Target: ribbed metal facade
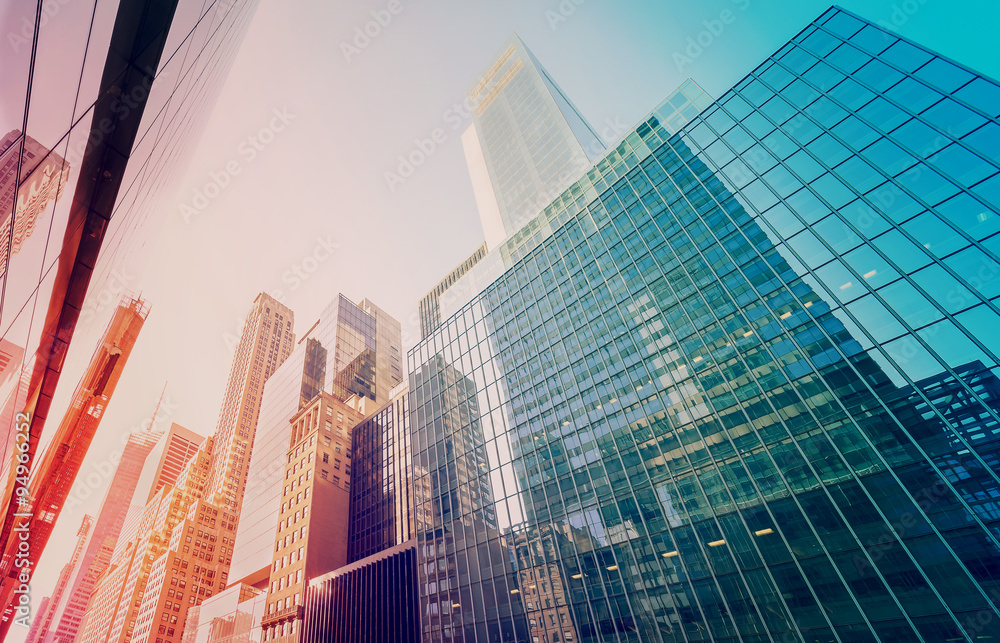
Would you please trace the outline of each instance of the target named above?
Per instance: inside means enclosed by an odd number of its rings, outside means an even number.
[[[418,616],[418,597],[416,591],[416,561],[415,540],[388,551],[381,556],[352,565],[312,581],[306,595],[303,643],[417,643],[421,640]]]

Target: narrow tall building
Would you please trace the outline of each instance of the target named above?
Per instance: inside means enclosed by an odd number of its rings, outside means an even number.
[[[271,375],[291,353],[294,346],[294,312],[267,294],[262,293],[257,296],[245,319],[241,337],[234,356],[214,436],[216,445],[208,480],[206,498],[223,508],[219,519],[235,532],[239,520],[264,384]]]
[[[512,35],[490,62],[480,77],[466,93],[467,104],[471,106],[472,124],[462,138],[488,247],[492,250],[504,240],[517,232],[585,171],[605,150],[601,139],[517,35]]]
[[[364,413],[351,404],[361,402],[357,397],[345,402],[323,391],[292,418],[290,440],[285,456],[286,463],[277,528],[272,535],[272,552],[266,608],[261,624],[265,640],[295,643],[301,640],[302,620],[306,589],[309,579],[342,566],[347,562],[351,476],[351,427],[364,419]]]
[[[26,638],[26,643],[41,643],[45,638],[57,616],[57,607],[70,583],[74,572],[84,552],[86,543],[91,535],[91,530],[95,520],[93,516],[84,515],[77,533],[77,543],[73,550],[70,560],[61,570],[51,596],[46,599],[45,606],[36,613],[34,618],[38,621],[32,623],[33,634]]]
[[[30,564],[28,577],[35,568],[70,492],[74,481],[113,394],[148,313],[148,308],[143,300],[130,298],[119,305],[71,399],[70,405],[45,452],[33,466],[29,486],[30,514],[23,511],[15,520],[15,528],[26,530]],[[1,567],[3,573],[0,596],[5,607],[5,619],[10,619],[16,602],[12,600],[15,589],[24,582],[24,568],[15,565],[16,553],[22,539],[10,539]]]

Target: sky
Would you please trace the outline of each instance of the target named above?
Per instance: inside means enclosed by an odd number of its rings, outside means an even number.
[[[417,301],[484,240],[459,137],[470,121],[462,105],[464,93],[512,31],[518,34],[598,133],[613,139],[624,133],[689,76],[714,97],[724,92],[830,5],[814,1],[710,0],[706,2],[581,0],[378,0],[372,1],[262,0],[231,72],[175,195],[167,194],[146,231],[147,238],[136,262],[120,267],[87,295],[91,321],[79,327],[52,409],[64,409],[123,288],[143,295],[152,309],[77,480],[106,469],[109,452],[121,446],[121,436],[147,420],[166,384],[160,420],[176,422],[206,436],[213,432],[242,318],[259,291],[275,295],[294,310],[297,335],[307,330],[339,291],[355,302],[367,297],[402,322],[404,349],[418,341]],[[865,0],[840,5],[995,79],[1000,75],[994,28],[1000,21],[1000,2],[927,0]],[[110,475],[100,475],[101,484],[85,490],[64,510],[33,582],[36,601],[49,594],[71,551],[83,513],[96,514]],[[409,173],[400,160],[410,156],[421,161]],[[14,627],[10,640],[23,641],[24,631]]]

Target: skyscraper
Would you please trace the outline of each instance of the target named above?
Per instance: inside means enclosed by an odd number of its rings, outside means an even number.
[[[209,476],[206,498],[223,508],[221,519],[235,532],[240,514],[264,384],[271,375],[291,353],[294,345],[294,313],[282,304],[265,293],[261,293],[256,298],[245,320],[240,341],[233,359],[215,434],[216,447]]]
[[[72,575],[80,559],[94,523],[94,518],[89,515],[84,515],[77,533],[77,542],[72,553],[70,560],[61,570],[51,596],[47,597],[45,606],[39,610],[35,617],[37,621],[32,623],[33,633],[26,639],[26,643],[40,643],[45,637],[56,617],[56,607],[59,603],[71,580]]]
[[[352,428],[352,476],[347,559],[352,563],[413,539],[413,514],[412,481],[408,411],[408,387],[402,383],[395,391],[388,403],[373,412]]]
[[[32,137],[25,135],[19,130],[11,130],[0,141],[0,233],[0,274],[5,273],[9,258],[18,253],[25,240],[33,233],[36,221],[49,204],[60,199],[68,179],[70,166],[62,157],[42,145]],[[23,141],[23,148],[18,161]]]
[[[472,292],[456,293],[453,285],[506,239],[517,233],[597,159],[604,150],[604,143],[516,34],[510,37],[466,95],[466,103],[470,105],[473,124],[462,134],[462,142],[486,241],[419,301],[419,315],[422,340],[443,320],[441,298],[470,297]]]
[[[79,558],[69,582],[69,588],[62,600],[53,605],[52,631],[45,634],[44,643],[71,643],[75,640],[96,582],[109,565],[126,517],[137,491],[137,485],[147,458],[157,443],[164,435],[163,431],[153,431],[157,412],[154,411],[150,424],[143,430],[133,432],[129,435],[104,498],[85,551]],[[163,458],[175,455],[178,447],[175,428],[187,431],[174,423],[166,440]],[[156,485],[170,484],[177,479],[175,475],[168,483],[161,479],[162,466],[157,472]],[[191,459],[192,452],[184,461]]]
[[[409,356],[418,549],[421,607],[425,641],[831,641],[978,640],[999,619],[997,558],[999,411],[997,397],[1000,260],[1000,161],[996,154],[998,84],[840,9],[830,9],[713,103],[687,82],[531,223],[537,233],[512,237],[463,277],[478,285]],[[491,485],[492,497],[455,505],[470,471]],[[483,447],[457,447],[480,433]],[[465,412],[469,422],[444,421]]]
[[[403,358],[402,351],[401,328],[399,321],[389,315],[368,299],[366,298],[359,301],[358,308],[369,314],[375,320],[375,391],[371,399],[377,406],[387,403],[392,389],[405,379],[402,368]]]
[[[576,179],[605,150],[602,141],[516,34],[511,35],[466,95],[472,114],[472,127],[462,138],[490,251],[516,232]]]
[[[401,372],[397,374],[392,356],[401,350],[400,325],[366,299],[361,302],[370,312],[352,302],[341,294],[326,307],[317,321],[299,341],[295,351],[270,379],[264,393],[258,430],[254,444],[246,495],[247,506],[238,532],[231,577],[234,583],[241,581],[261,588],[268,582],[282,492],[282,484],[291,430],[290,420],[323,390],[344,402],[354,395],[365,399],[364,408],[370,409],[381,400],[387,399],[391,389],[402,381]],[[383,351],[388,353],[388,359],[380,359]]]
[[[73,483],[115,389],[148,313],[148,308],[143,300],[130,298],[120,303],[71,399],[71,403],[44,454],[32,469],[28,497],[22,507],[30,507],[30,513],[23,510],[16,516],[7,517],[16,528],[28,534],[27,540],[10,539],[0,568],[3,572],[0,594],[5,605],[5,627],[9,627],[15,604],[14,590],[24,584],[25,567],[15,563],[22,542],[27,542],[30,565],[26,570],[29,577],[47,543],[53,527],[71,490]]]

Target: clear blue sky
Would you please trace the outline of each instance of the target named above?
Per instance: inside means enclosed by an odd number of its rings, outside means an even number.
[[[483,240],[459,138],[469,120],[454,109],[482,67],[511,32],[516,31],[599,133],[633,125],[688,76],[717,97],[830,5],[814,1],[712,0],[708,2],[580,0],[398,0],[398,9],[365,45],[346,55],[344,48],[391,0],[364,2],[263,0],[191,165],[174,200],[163,202],[159,227],[153,226],[142,265],[126,266],[117,279],[150,299],[152,311],[80,476],[85,476],[118,441],[118,435],[148,416],[166,379],[173,420],[205,435],[214,429],[238,323],[258,291],[279,291],[296,313],[296,332],[303,332],[339,290],[356,301],[367,296],[403,323],[407,347],[416,341],[415,307],[419,298]],[[1000,3],[994,1],[866,0],[841,5],[989,76],[1000,77],[996,40]],[[96,512],[103,489],[78,510],[64,512],[35,580],[37,597],[47,595],[71,548],[83,511]],[[80,331],[53,409],[63,408],[112,309],[98,309],[99,321]],[[390,191],[384,175],[437,129],[444,130],[443,142],[403,184]],[[675,57],[725,10],[730,22],[694,60],[680,71]],[[239,168],[218,195],[198,210],[195,194],[229,166]],[[251,153],[250,139],[273,125],[282,127]]]

